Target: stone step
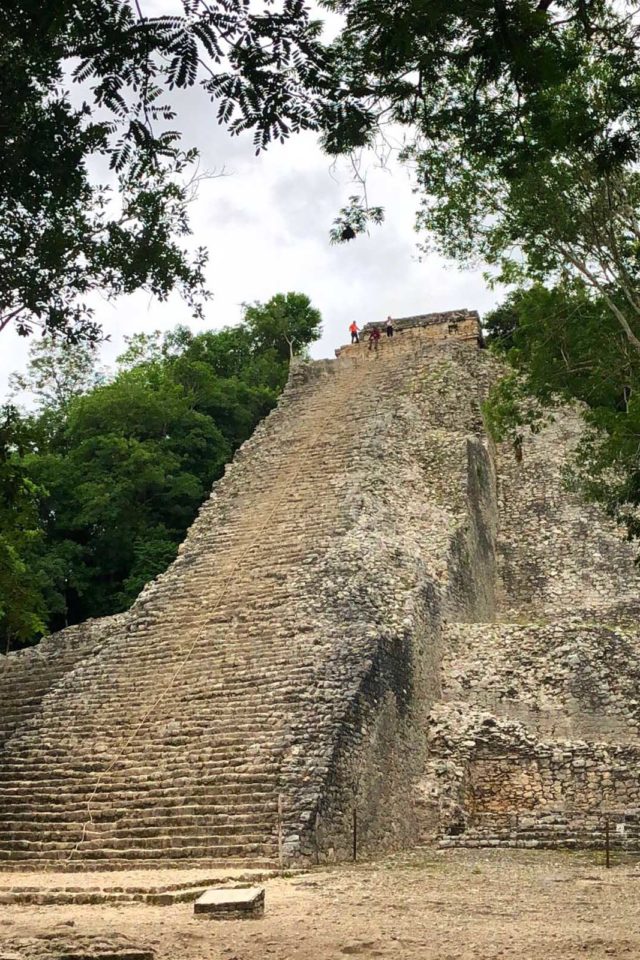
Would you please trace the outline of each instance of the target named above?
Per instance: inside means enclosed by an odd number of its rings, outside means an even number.
[[[4,770],[13,772],[12,781],[19,772],[22,782],[47,783],[57,783],[72,777],[88,778],[92,776],[97,777],[109,770],[109,774],[124,784],[134,781],[152,781],[166,769],[166,764],[170,761],[176,776],[184,777],[197,772],[198,776],[219,773],[232,777],[253,773],[261,777],[269,776],[278,766],[286,741],[278,737],[270,754],[263,743],[259,748],[248,749],[246,745],[227,752],[217,752],[209,756],[184,750],[182,744],[160,744],[147,752],[131,752],[127,757],[115,752],[119,744],[114,744],[112,749],[101,762],[81,755],[78,750],[74,756],[72,743],[65,753],[55,758],[49,768],[41,761],[33,758],[27,753],[22,764],[16,758],[16,770],[12,770],[11,757],[7,758]]]
[[[84,845],[45,843],[34,841],[31,845],[15,848],[3,842],[0,848],[0,861],[16,862],[31,861],[60,862],[70,859],[74,862],[80,862],[85,859],[97,861],[177,861],[220,860],[225,861],[237,859],[248,867],[250,861],[274,862],[277,852],[275,846],[266,842],[257,844],[211,844],[203,842],[197,844],[187,842],[183,845],[173,842],[175,838],[166,837],[163,844],[156,839],[153,843],[145,842],[141,845],[112,846],[108,844],[90,848]]]
[[[132,868],[130,859],[113,856],[108,859],[97,860],[89,858],[78,860],[74,854],[71,858],[48,860],[41,858],[24,859],[0,857],[0,877],[4,873],[10,874],[18,865],[20,872],[27,871],[39,872],[48,869],[68,873],[71,877],[75,872],[128,870]],[[182,858],[173,860],[163,856],[155,859],[139,857],[135,862],[135,869],[162,869],[175,867],[179,868],[232,869],[236,868],[272,870],[278,868],[278,859],[275,855],[263,858],[251,857],[190,857],[187,862]]]
[[[84,846],[88,849],[107,845],[114,848],[158,842],[170,836],[174,845],[178,845],[176,838],[180,837],[180,845],[196,845],[203,840],[210,844],[223,843],[249,844],[262,843],[271,837],[276,827],[274,818],[272,822],[266,821],[262,824],[242,824],[238,826],[227,824],[216,829],[168,822],[163,825],[145,823],[129,828],[114,824],[76,823],[59,823],[47,831],[47,843],[74,843],[82,837]],[[18,849],[31,849],[34,843],[43,842],[34,840],[34,832],[27,828],[17,829],[13,827],[3,834],[5,841]],[[171,827],[170,834],[166,828]]]
[[[185,757],[191,762],[191,752],[205,759],[223,758],[241,753],[254,753],[258,758],[271,743],[286,743],[286,734],[279,735],[279,731],[255,730],[247,723],[246,728],[243,724],[225,729],[216,729],[213,745],[202,746],[204,738],[203,734],[205,730],[211,730],[210,725],[191,725],[183,732],[167,734],[161,741],[160,746],[167,750],[183,749]],[[69,752],[76,742],[75,737],[66,743],[57,738],[52,741],[43,738],[37,740],[37,744],[54,763],[68,761]],[[25,748],[22,756],[36,764],[42,754],[40,749],[32,757]],[[104,762],[93,761],[93,768],[89,760],[85,762],[88,768],[100,769]],[[142,759],[133,761],[139,769],[143,768],[145,752],[142,748]],[[152,770],[157,764],[150,762],[146,765]],[[196,753],[194,742],[200,744]],[[117,743],[113,745],[114,756]]]
[[[173,806],[161,806],[154,804],[153,810],[154,822],[162,823],[183,822],[201,822],[205,824],[213,824],[219,821],[229,821],[235,823],[254,822],[258,811],[265,816],[274,816],[277,811],[277,797],[268,799],[240,804],[234,796],[233,802],[227,804],[211,802],[199,806],[192,803],[177,803]],[[35,824],[42,825],[68,819],[73,817],[81,821],[86,815],[86,805],[72,808],[67,807],[42,809],[24,804],[18,810],[10,811],[2,809],[1,820],[8,827],[25,823],[31,826]],[[124,824],[137,821],[138,813],[130,814],[128,810],[120,807],[116,809],[109,803],[93,801],[91,805],[92,817],[95,822],[105,823],[117,820]]]
[[[102,758],[99,762],[88,752],[74,751],[72,742],[64,754],[57,756],[48,769],[45,762],[38,760],[32,745],[28,745],[22,764],[17,755],[9,755],[5,762],[5,774],[13,781],[18,775],[22,783],[47,781],[58,782],[72,776],[88,779],[109,772],[126,783],[132,781],[153,781],[170,764],[180,778],[186,777],[195,772],[200,776],[219,773],[235,779],[246,779],[253,773],[260,779],[269,778],[278,766],[282,752],[288,741],[283,735],[274,739],[272,753],[268,752],[265,744],[251,748],[246,745],[225,752],[217,751],[210,756],[183,748],[183,744],[161,743],[155,744],[153,749],[145,752],[141,749],[126,755],[118,743],[111,744],[108,752],[101,750]],[[2,786],[11,786],[3,777]]]
[[[140,803],[144,807],[159,801],[166,803],[173,798],[177,799],[181,797],[188,802],[201,797],[206,804],[207,794],[196,788],[179,784],[169,786],[155,787],[135,792],[122,790],[119,785],[102,782],[91,802],[96,808],[102,799],[120,808],[135,807]],[[0,790],[0,808],[4,814],[12,810],[24,808],[24,804],[46,804],[46,809],[54,809],[69,806],[77,809],[86,804],[92,796],[95,785],[90,784],[83,790],[72,784],[67,789],[50,792],[33,790],[17,786],[10,791]],[[236,797],[245,798],[249,796],[257,801],[261,796],[271,802],[276,792],[276,784],[231,784],[227,783],[215,790],[215,800],[219,803],[223,796],[231,807]],[[209,795],[214,793],[211,789]],[[24,799],[27,794],[28,800]]]

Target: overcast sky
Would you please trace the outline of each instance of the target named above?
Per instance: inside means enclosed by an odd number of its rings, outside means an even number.
[[[312,135],[302,135],[255,158],[250,136],[234,139],[216,125],[214,108],[201,92],[193,89],[176,100],[179,115],[175,124],[183,133],[184,146],[196,146],[201,152],[203,170],[225,170],[226,176],[203,182],[190,212],[195,240],[209,249],[208,282],[214,298],[206,305],[205,323],[192,323],[188,309],[177,297],[162,305],[141,294],[111,303],[95,301],[96,316],[112,339],[103,349],[103,360],[108,364],[122,349],[124,334],[172,327],[178,323],[189,324],[194,330],[217,328],[240,321],[242,302],[267,300],[276,293],[295,290],[306,293],[323,314],[323,338],[312,348],[313,357],[326,357],[348,339],[347,328],[353,318],[361,325],[370,320],[441,310],[468,308],[484,312],[496,302],[496,294],[488,289],[479,272],[466,272],[432,254],[419,263],[413,224],[415,201],[406,172],[397,167],[379,171],[373,164],[368,174],[369,201],[386,207],[386,224],[372,228],[371,235],[333,248],[327,235],[333,219],[354,189],[346,163],[334,170]],[[7,375],[13,370],[24,368],[29,343],[8,330],[0,334],[0,396],[5,396]]]

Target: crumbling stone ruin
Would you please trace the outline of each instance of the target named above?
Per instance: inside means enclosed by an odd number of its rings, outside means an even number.
[[[340,859],[351,855],[355,810],[360,851],[373,854],[434,839],[444,844],[564,843],[600,831],[606,811],[631,818],[640,804],[638,749],[640,645],[637,632],[638,580],[632,549],[600,511],[582,504],[562,487],[562,463],[580,428],[571,411],[524,445],[522,461],[488,441],[480,405],[499,368],[479,344],[478,314],[460,311],[396,321],[396,336],[370,355],[366,342],[341,349],[335,360],[296,364],[279,405],[241,449],[201,510],[173,565],[143,591],[128,613],[70,628],[0,663],[0,861],[1,865],[86,867],[216,862],[251,864]]]

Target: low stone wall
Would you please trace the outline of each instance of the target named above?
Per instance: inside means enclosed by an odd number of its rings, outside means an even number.
[[[530,813],[488,813],[478,814],[472,823],[461,832],[442,836],[439,840],[439,847],[465,847],[470,848],[489,847],[544,849],[597,850],[603,851],[608,847],[616,853],[637,853],[640,849],[640,807],[622,810],[554,809],[537,810]]]
[[[640,781],[638,773],[638,750],[631,747],[554,741],[537,743],[535,753],[509,756],[477,756],[470,762],[467,784],[467,804],[472,816],[476,809],[485,813],[528,813],[535,811],[542,815],[547,810],[621,811],[640,807]]]
[[[439,338],[454,336],[459,339],[470,337],[480,338],[481,333],[480,320],[477,312],[463,309],[454,311],[440,312],[396,318],[392,318],[393,332],[404,333],[415,330],[421,339],[427,337],[435,337]],[[372,328],[377,326],[382,329],[386,326],[386,320],[368,322],[362,329],[362,334],[366,337]]]
[[[482,337],[479,316],[476,311],[461,310],[444,313],[436,313],[393,319],[394,338],[406,343],[411,340],[424,344],[448,341],[482,344]],[[360,343],[346,345],[336,350],[336,357],[342,358],[356,355],[364,349],[368,350],[368,337],[374,326],[382,332],[381,346],[388,341],[385,330],[386,322],[368,322],[359,332]]]

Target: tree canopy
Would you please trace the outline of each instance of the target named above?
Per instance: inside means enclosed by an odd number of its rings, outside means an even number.
[[[417,224],[429,245],[465,264],[482,262],[495,268],[494,276],[508,284],[559,278],[561,273],[578,276],[606,304],[636,350],[640,350],[640,296],[638,279],[640,226],[637,163],[640,152],[640,35],[633,7],[608,0],[503,0],[493,3],[405,0],[390,4],[372,0],[325,0],[324,5],[345,15],[346,23],[332,50],[338,95],[328,113],[333,119],[324,132],[325,148],[335,155],[372,146],[386,152],[391,141],[403,140],[400,155],[412,170],[419,203]],[[337,219],[334,236],[350,239],[380,217],[376,207],[368,219],[360,198]]]
[[[22,459],[28,444],[25,430],[18,412],[14,407],[8,406],[3,409],[0,419],[0,623],[3,641],[3,652],[8,651],[11,642],[25,643],[45,630],[46,609],[42,592],[44,585],[40,573],[30,569],[29,559],[39,547],[42,539],[42,530],[38,513],[38,497],[40,492],[29,476]]]
[[[640,535],[637,389],[640,342],[640,36],[637,7],[612,0],[450,0],[381,2],[377,0],[325,0],[324,5],[345,15],[345,25],[331,50],[338,92],[323,136],[326,150],[336,156],[374,148],[383,157],[397,144],[400,158],[412,171],[417,198],[417,224],[425,251],[433,247],[462,264],[487,266],[490,277],[516,290],[486,321],[494,344],[515,369],[493,392],[486,411],[495,435],[510,436],[518,445],[524,428],[538,429],[555,403],[579,400],[588,428],[573,469],[574,482],[625,523],[631,536]],[[382,218],[380,209],[367,206],[366,189],[336,219],[332,239],[348,241]]]
[[[212,115],[233,134],[252,130],[257,151],[317,123],[314,102],[326,71],[319,29],[302,0],[284,0],[280,3],[223,0],[212,5],[202,0],[175,0],[171,13],[152,17],[138,0],[21,0],[3,9],[0,96],[2,144],[0,159],[0,331],[12,325],[23,335],[37,326],[75,340],[97,340],[101,335],[86,301],[94,289],[109,297],[144,289],[162,300],[177,289],[198,314],[207,295],[204,280],[205,250],[189,253],[184,241],[189,233],[188,204],[193,192],[195,150],[182,149],[169,94],[172,89],[199,85],[213,101]],[[89,171],[102,161],[110,166],[116,185]]]
[[[251,335],[262,351],[274,350],[276,356],[281,360],[291,357],[319,337],[321,316],[318,310],[312,306],[310,299],[304,294],[292,292],[285,294],[278,294],[265,304],[256,303],[244,305],[244,320]]]
[[[606,301],[611,284],[626,289],[624,309],[611,297],[608,307],[639,350],[636,246],[639,234],[636,162],[640,144],[639,34],[633,8],[613,0],[497,0],[493,3],[440,0],[321,0],[320,6],[344,16],[343,29],[328,47],[304,0],[225,0],[212,5],[202,0],[177,0],[167,15],[149,15],[137,0],[55,0],[45,6],[24,0],[6,12],[0,103],[5,141],[0,162],[0,255],[3,265],[0,287],[0,327],[13,323],[25,334],[38,324],[77,339],[99,337],[85,299],[93,289],[112,296],[145,288],[161,299],[178,288],[198,313],[207,294],[204,282],[205,250],[187,253],[189,180],[194,151],[182,151],[170,90],[199,85],[213,101],[212,115],[233,134],[252,130],[257,151],[304,128],[320,130],[325,151],[334,156],[402,140],[401,158],[411,167],[419,197],[418,226],[441,251],[462,261],[484,260],[507,282],[555,277],[563,270],[578,275]],[[383,218],[383,210],[356,194],[335,218],[332,241],[350,240]],[[119,185],[102,187],[87,172],[94,158],[107,159]]]

